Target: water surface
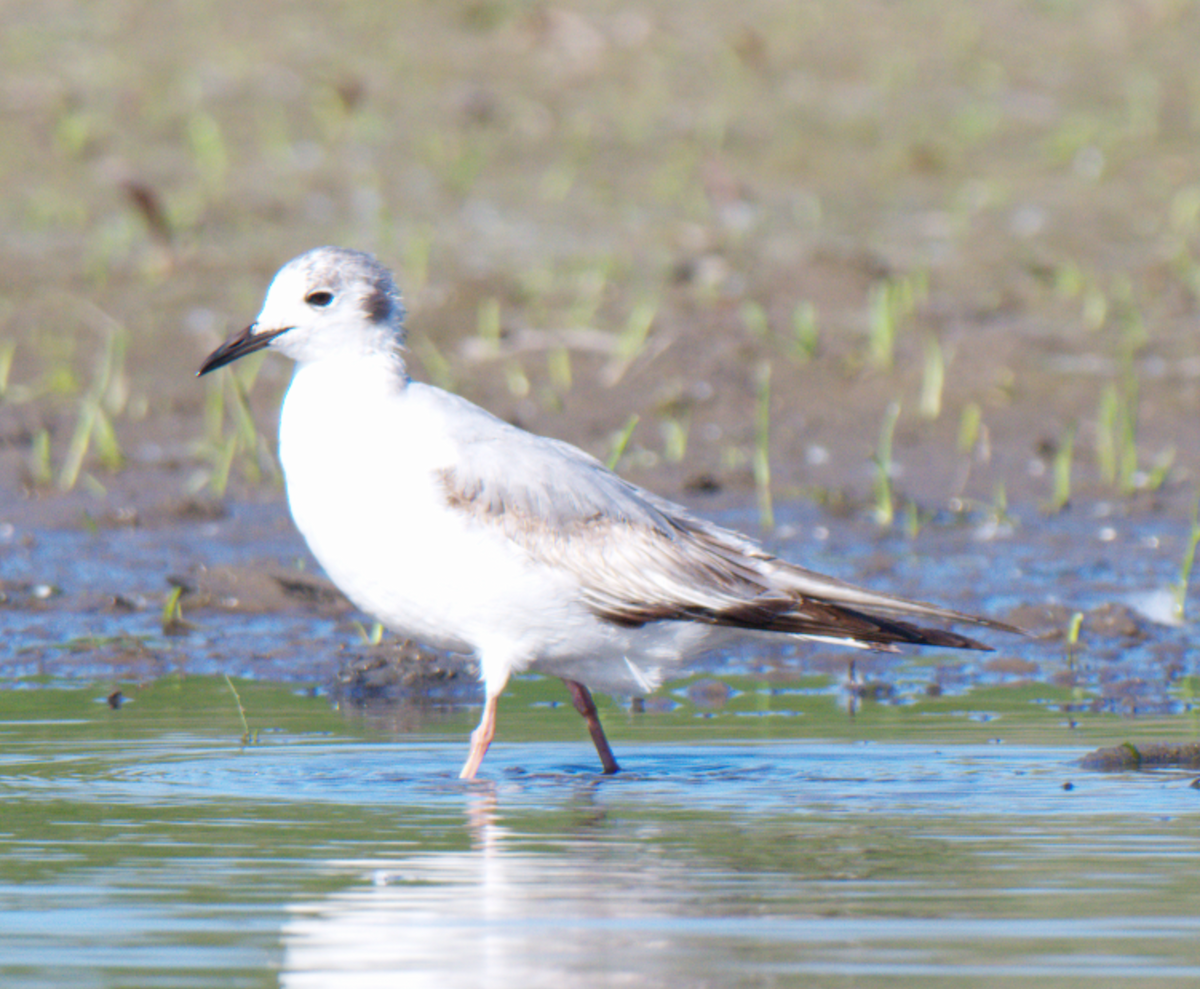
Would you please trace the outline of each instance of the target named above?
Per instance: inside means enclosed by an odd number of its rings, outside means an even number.
[[[915,541],[829,521],[803,505],[784,516],[774,547],[817,568],[882,589],[1000,616],[1029,605],[1085,615],[1079,641],[988,636],[993,655],[938,650],[890,656],[824,648],[750,645],[713,656],[636,707],[627,699],[598,698],[623,773],[605,779],[557,680],[515,677],[500,706],[499,738],[473,785],[456,780],[481,697],[470,675],[377,690],[345,674],[395,652],[394,640],[370,646],[361,617],[300,602],[268,607],[183,601],[184,626],[162,626],[168,576],[228,565],[249,573],[307,565],[280,506],[237,506],[229,518],[155,530],[14,531],[4,558],[5,686],[0,693],[0,980],[7,986],[597,986],[1190,985],[1200,979],[1200,794],[1193,771],[1105,774],[1081,769],[1080,757],[1096,745],[1197,738],[1197,672],[1188,629],[1137,610],[1139,596],[1169,594],[1184,527],[1156,518],[1026,520],[1008,536],[975,524],[932,525]]]
[[[1104,775],[1079,770],[1080,749],[1012,746],[776,742],[625,746],[621,756],[630,770],[615,778],[596,777],[586,742],[499,743],[489,779],[465,786],[454,779],[464,745],[433,733],[390,744],[314,730],[270,732],[252,746],[204,730],[201,715],[158,733],[115,739],[99,717],[52,721],[9,719],[3,724],[0,979],[7,986],[341,986],[742,985],[1043,984],[1186,984],[1200,978],[1199,791],[1182,772]]]

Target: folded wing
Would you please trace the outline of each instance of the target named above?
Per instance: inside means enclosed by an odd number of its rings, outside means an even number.
[[[685,509],[630,484],[573,446],[523,432],[479,410],[481,418],[457,422],[458,466],[442,471],[441,480],[447,503],[483,525],[496,527],[535,561],[573,574],[586,606],[601,619],[632,628],[656,621],[689,620],[756,631],[775,632],[878,648],[904,643],[987,650],[988,646],[955,632],[919,627],[903,619],[911,617],[966,623],[1018,633],[1012,626],[924,603],[872,592],[779,560],[748,538],[695,517]]]

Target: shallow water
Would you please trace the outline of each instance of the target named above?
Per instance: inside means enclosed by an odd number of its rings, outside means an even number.
[[[1200,863],[1200,795],[1185,773],[1101,775],[1078,770],[1079,749],[1007,746],[784,743],[628,746],[622,754],[632,770],[615,778],[597,778],[584,743],[499,744],[490,780],[465,787],[454,780],[463,745],[423,736],[393,744],[282,731],[249,748],[203,733],[198,716],[150,738],[104,738],[102,715],[89,725],[9,719],[2,727],[3,853],[0,877],[0,979],[5,985],[342,986],[758,985],[1025,984],[1178,984],[1200,978],[1200,895],[1193,880]]]
[[[1134,616],[1115,630],[1092,622],[1096,610],[1163,593],[1175,575],[1183,526],[1153,517],[1029,519],[1007,536],[981,523],[929,526],[914,542],[800,507],[785,515],[775,548],[814,567],[877,587],[1002,616],[1015,606],[1058,602],[1086,614],[1080,644],[986,636],[1000,651],[989,656],[936,651],[899,657],[757,645],[718,655],[635,710],[605,697],[600,706],[624,773],[604,779],[556,681],[516,677],[501,705],[499,738],[474,785],[455,779],[479,697],[469,678],[364,705],[330,688],[339,665],[371,654],[350,616],[299,605],[272,610],[185,608],[186,635],[164,635],[160,613],[168,575],[221,565],[294,567],[304,553],[279,506],[238,507],[228,519],[153,530],[13,531],[4,558],[7,687],[0,695],[0,982],[7,986],[405,986],[1042,984],[1177,985],[1200,979],[1199,794],[1190,772],[1103,774],[1079,768],[1087,749],[1131,739],[1195,739],[1197,672],[1187,629]],[[849,655],[857,659],[856,684],[845,682]]]

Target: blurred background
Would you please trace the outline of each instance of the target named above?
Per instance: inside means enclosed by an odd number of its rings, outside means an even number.
[[[372,251],[395,270],[408,299],[412,371],[530,429],[569,439],[672,497],[811,499],[831,507],[891,518],[1006,504],[1059,508],[1084,496],[1190,507],[1198,466],[1197,252],[1200,247],[1200,9],[1182,0],[677,4],[665,3],[246,3],[4,2],[0,44],[0,466],[6,503],[27,492],[69,492],[117,510],[149,512],[156,500],[203,495],[280,496],[273,460],[274,417],[291,368],[272,358],[216,382],[191,377],[204,353],[253,319],[272,273],[290,257],[324,242]]]
[[[0,794],[0,980],[6,987],[367,985],[508,986],[850,985],[1151,986],[1197,982],[1197,753],[1200,683],[1194,632],[1200,392],[1200,5],[1188,0],[920,0],[669,2],[0,0]],[[202,357],[255,318],[270,278],[287,259],[322,243],[372,251],[395,272],[408,301],[411,371],[529,429],[576,443],[637,481],[824,573],[1025,626],[1035,637],[985,635],[995,654],[870,654],[785,642],[719,652],[643,702],[597,698],[625,773],[599,780],[593,751],[557,680],[515,677],[501,704],[500,734],[476,786],[455,779],[482,699],[472,668],[401,645],[324,584],[287,515],[275,454],[276,415],[292,367],[266,352],[198,380]]]

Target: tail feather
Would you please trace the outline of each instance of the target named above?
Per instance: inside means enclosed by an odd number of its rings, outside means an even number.
[[[871,591],[791,564],[784,564],[772,575],[779,587],[808,598],[815,598],[835,606],[844,607],[857,613],[920,617],[948,622],[975,625],[1025,637],[1029,632],[1007,623],[942,607],[934,604]],[[906,626],[917,632],[929,635],[940,634],[933,630],[923,630],[913,626]],[[975,644],[955,646],[962,648],[988,648]],[[939,633],[943,635],[973,641],[950,633]],[[922,644],[943,644],[930,641]]]
[[[991,647],[972,638],[946,630],[921,626],[891,617],[873,614],[823,600],[777,596],[761,597],[719,610],[693,606],[684,606],[641,613],[605,614],[609,620],[636,627],[650,621],[685,620],[750,631],[798,635],[809,639],[891,651],[901,644],[992,651]]]

